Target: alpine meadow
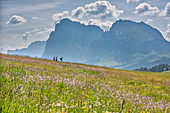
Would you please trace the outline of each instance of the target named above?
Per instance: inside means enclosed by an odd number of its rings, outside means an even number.
[[[0,69],[1,76],[0,83],[0,111],[3,113],[9,112],[10,113],[37,113],[35,112],[42,113],[86,113],[99,113],[106,112],[104,113],[114,112],[131,113],[135,112],[150,113],[166,113],[170,112],[170,79],[169,72],[163,72],[159,73],[151,72],[144,72],[121,70],[103,67],[72,63],[51,61],[49,60],[38,59],[27,57],[14,56],[6,55],[0,55],[1,60]]]
[[[0,113],[170,113],[170,0],[0,0]]]

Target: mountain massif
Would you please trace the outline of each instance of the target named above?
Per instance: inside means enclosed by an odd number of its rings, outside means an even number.
[[[160,62],[164,63],[163,59],[167,59],[165,61],[170,64],[170,42],[167,41],[163,38],[161,33],[156,29],[148,25],[143,22],[138,23],[127,20],[119,20],[114,23],[111,28],[110,31],[106,32],[103,33],[100,39],[96,41],[91,44],[91,48],[93,48],[90,53],[93,54],[93,57],[101,57],[97,59],[99,60],[97,64],[102,65],[103,65],[105,60],[100,60],[104,58],[106,58],[106,59],[110,58],[110,62],[114,62],[109,66],[113,67],[116,66],[119,68],[132,69],[141,65],[143,66],[150,67],[150,66],[159,64]]]
[[[164,64],[162,63],[170,64],[170,42],[166,41],[158,30],[148,25],[143,22],[138,23],[128,20],[119,20],[114,23],[113,24],[109,31],[104,32],[100,27],[92,25],[87,26],[78,22],[74,22],[68,19],[62,19],[55,27],[55,31],[52,31],[49,38],[46,42],[46,46],[42,55],[42,58],[52,59],[52,57],[56,56],[60,57],[64,57],[64,61],[70,62],[74,62],[90,64],[110,67],[128,69],[135,69],[139,67],[150,67],[155,65]]]
[[[91,43],[97,40],[99,40],[103,32],[99,27],[95,26],[86,26],[77,22],[72,22],[72,21],[68,19],[64,19],[58,24],[56,24],[55,29],[55,31],[51,32],[49,39],[47,41],[46,47],[44,52],[42,56],[43,58],[47,58],[50,59],[54,56],[64,57],[65,61],[72,62],[86,62],[88,57],[90,56],[89,53],[89,51]]]

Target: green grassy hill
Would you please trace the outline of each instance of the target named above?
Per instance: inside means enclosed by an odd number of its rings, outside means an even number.
[[[129,112],[127,113],[136,112],[148,112],[155,113],[170,112],[170,76],[169,72],[163,72],[159,73],[151,72],[144,72],[121,70],[114,69],[103,67],[80,64],[73,63],[59,62],[47,60],[37,59],[26,57],[4,55],[0,55],[0,99],[0,112],[5,113],[9,112],[10,113],[29,113],[33,112],[44,113],[49,112],[53,113],[59,112],[68,113],[72,112],[79,113],[88,112],[92,113],[111,112]]]
[[[166,73],[169,74],[170,73],[170,69],[169,71],[162,72],[162,73]]]

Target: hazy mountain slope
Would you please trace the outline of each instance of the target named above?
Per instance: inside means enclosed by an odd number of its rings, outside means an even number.
[[[14,55],[28,56],[35,57],[41,57],[44,51],[46,45],[46,41],[38,41],[31,43],[28,47],[28,48],[19,49],[13,50],[9,50],[8,49],[7,54]]]
[[[77,22],[72,22],[72,21],[68,19],[64,19],[58,24],[56,24],[55,29],[55,31],[51,33],[49,38],[47,41],[47,45],[45,50],[42,56],[42,58],[47,58],[51,59],[54,56],[64,57],[65,61],[78,62],[85,62],[88,58],[90,56],[88,53],[89,49],[89,45],[90,45],[92,41],[98,40],[101,36],[103,32],[99,27],[95,26],[86,26]]]
[[[139,23],[134,22],[127,20],[119,20],[114,23],[111,28],[109,32],[105,32],[99,40],[95,41],[91,44],[91,48],[92,48],[90,52],[94,58],[95,59],[99,59],[98,62],[102,63],[100,59],[105,58],[109,58],[111,57],[114,62],[118,62],[116,64],[124,65],[125,64],[131,64],[141,62],[143,62],[145,58],[151,56],[150,60],[151,59],[155,57],[160,57],[168,53],[170,53],[170,42],[168,42],[164,39],[159,31],[144,23],[143,22]]]

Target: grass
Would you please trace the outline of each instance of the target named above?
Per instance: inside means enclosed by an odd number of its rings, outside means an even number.
[[[51,112],[49,113],[54,113],[58,112],[67,113],[73,112],[74,113],[86,113],[119,112],[136,113],[140,112],[159,113],[166,113],[170,112],[170,76],[169,72],[156,73],[150,72],[144,72],[121,70],[114,69],[103,67],[80,64],[73,63],[59,62],[47,60],[16,56],[4,55],[0,55],[0,78],[0,112],[5,113],[29,113],[33,112],[44,113]]]

